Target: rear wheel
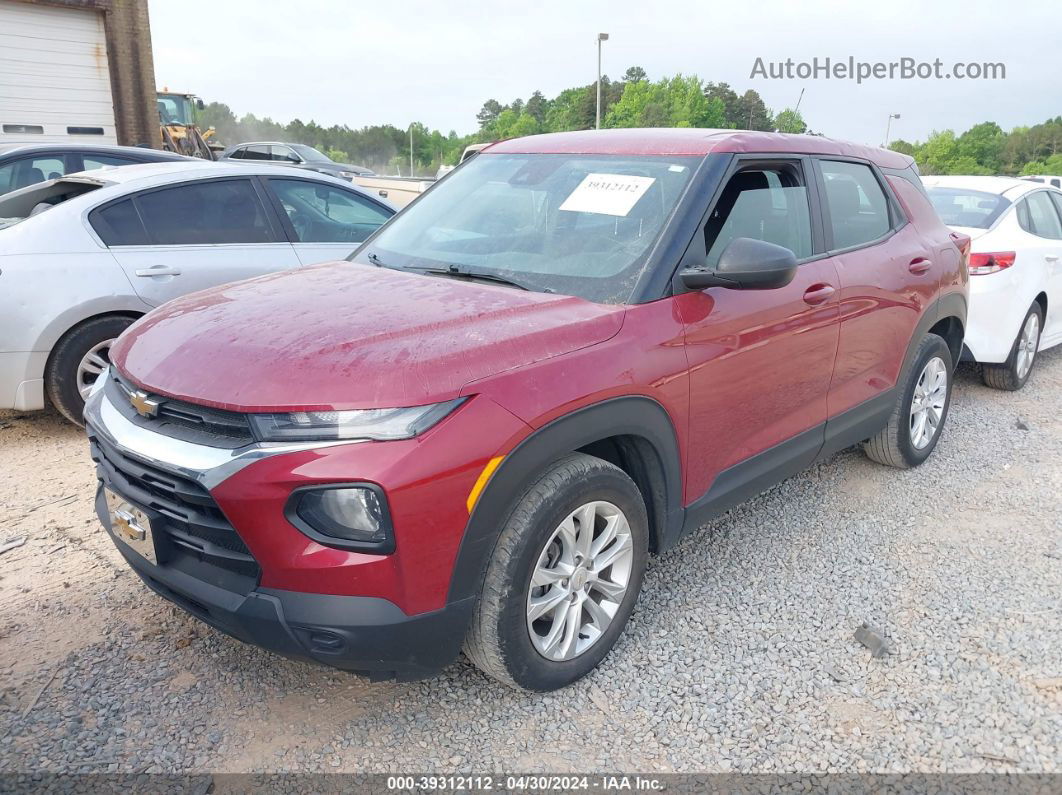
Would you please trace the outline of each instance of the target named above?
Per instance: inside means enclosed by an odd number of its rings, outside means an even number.
[[[982,380],[988,386],[999,390],[1014,391],[1021,389],[1029,378],[1037,353],[1043,321],[1043,314],[1039,303],[1034,302],[1026,316],[1019,331],[1007,361],[1002,364],[982,364]]]
[[[53,349],[45,372],[45,387],[51,403],[68,419],[78,425],[83,424],[84,403],[97,379],[110,362],[109,354],[111,345],[120,334],[133,322],[132,318],[121,316],[107,316],[88,320],[68,332]]]
[[[883,464],[899,468],[909,468],[919,465],[929,457],[935,447],[944,427],[950,403],[953,369],[953,359],[949,348],[942,338],[934,334],[927,334],[917,349],[887,425],[877,434],[863,443],[864,450],[871,459]]]
[[[484,672],[510,686],[544,692],[568,685],[592,670],[607,654],[621,634],[640,591],[648,554],[648,522],[642,497],[633,481],[618,467],[588,455],[572,454],[550,466],[531,486],[511,514],[497,542],[465,644],[465,655]]]

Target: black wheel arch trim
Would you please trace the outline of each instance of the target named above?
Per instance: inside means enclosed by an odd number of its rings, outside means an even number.
[[[644,439],[656,456],[662,483],[646,507],[657,548],[665,549],[679,537],[683,522],[682,470],[677,435],[669,414],[658,401],[643,396],[621,396],[578,409],[539,428],[523,440],[505,457],[475,504],[466,527],[452,571],[448,603],[478,595],[490,556],[507,518],[517,502],[526,492],[532,479],[553,461],[590,444],[619,435]]]
[[[959,292],[951,292],[940,297],[922,315],[909,342],[900,371],[898,375],[897,386],[909,367],[912,360],[923,337],[942,320],[953,318],[957,320],[964,332],[967,326],[967,318],[968,304],[966,296]],[[957,349],[952,351],[954,360],[953,365],[957,365],[960,358],[960,353],[962,349],[962,339]]]

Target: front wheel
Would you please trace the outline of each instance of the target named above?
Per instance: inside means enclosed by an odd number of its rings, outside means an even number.
[[[465,655],[485,673],[512,687],[538,691],[554,690],[576,681],[597,666],[620,636],[640,592],[648,554],[648,522],[644,502],[636,485],[621,469],[605,461],[585,454],[571,454],[544,470],[515,507],[499,537],[465,643]]]
[[[1039,303],[1034,302],[1023,321],[1007,361],[1002,364],[982,364],[982,380],[988,387],[1008,391],[1016,391],[1022,388],[1029,378],[1037,353],[1043,321],[1043,314]]]
[[[954,366],[950,350],[942,338],[934,334],[927,334],[920,343],[901,388],[888,424],[875,435],[862,444],[868,457],[879,463],[899,468],[912,468],[924,462],[934,450],[942,432],[949,410]]]

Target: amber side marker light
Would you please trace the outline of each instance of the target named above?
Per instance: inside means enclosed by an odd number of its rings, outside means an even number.
[[[470,515],[478,499],[490,478],[505,457],[503,456],[496,456],[489,460],[480,474],[468,496],[466,506]]]

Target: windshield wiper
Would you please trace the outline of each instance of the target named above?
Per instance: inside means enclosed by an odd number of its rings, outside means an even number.
[[[462,268],[456,265],[451,265],[447,268],[433,268],[419,267],[410,269],[421,273],[477,281],[486,281],[513,287],[527,291],[531,290],[529,286],[492,272],[476,271],[466,268]],[[548,288],[545,292],[551,292]]]

